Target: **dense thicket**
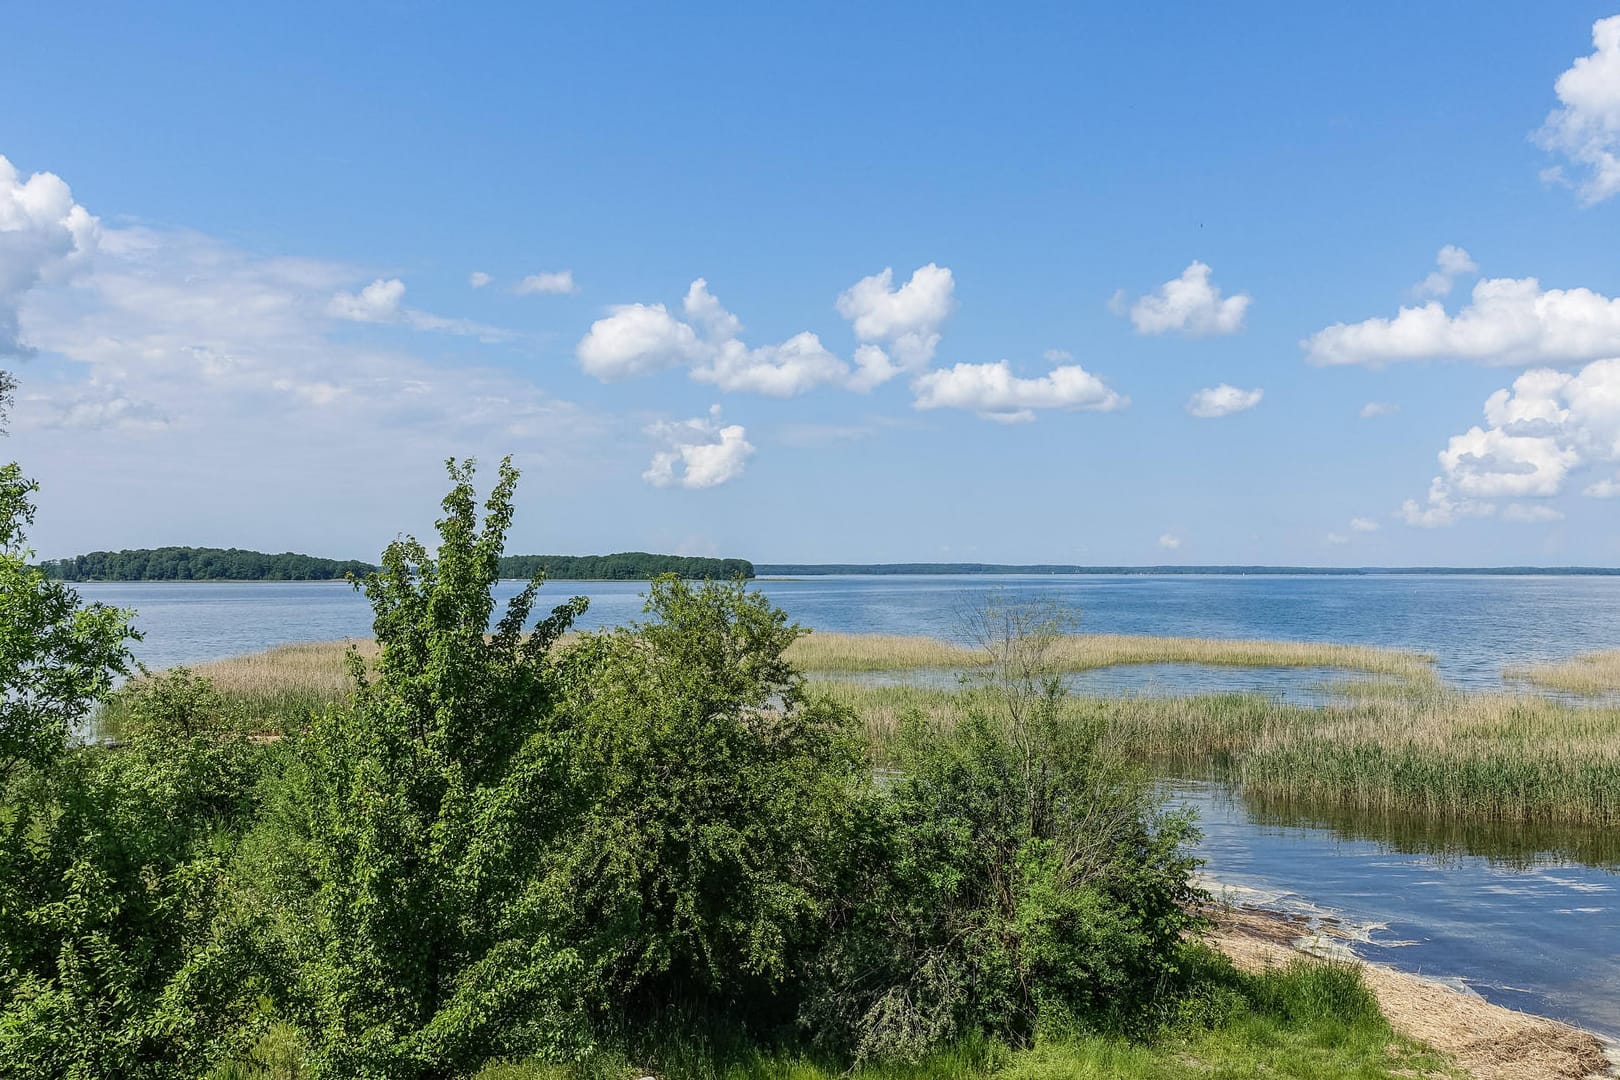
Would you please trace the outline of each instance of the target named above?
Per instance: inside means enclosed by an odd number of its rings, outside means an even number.
[[[687,580],[726,580],[740,577],[748,580],[756,576],[753,564],[746,560],[667,555],[638,552],[625,552],[598,556],[529,555],[504,556],[500,563],[500,575],[504,578],[529,579],[539,575],[555,580],[650,580],[661,575],[672,575]]]
[[[949,725],[908,720],[897,770],[875,770],[849,712],[808,690],[783,653],[803,631],[740,580],[692,584],[668,575],[650,584],[644,622],[559,641],[586,604],[572,599],[535,622],[536,582],[512,599],[490,635],[516,473],[506,463],[480,514],[469,467],[454,466],[435,551],[408,537],[390,546],[366,583],[379,651],[370,664],[352,656],[353,697],[321,714],[296,718],[280,742],[255,742],[207,682],[179,671],[132,686],[128,743],[117,749],[69,748],[55,717],[40,718],[36,752],[5,785],[0,858],[0,1075],[260,1078],[273,1048],[285,1076],[404,1079],[467,1076],[497,1058],[573,1061],[665,1033],[680,1047],[720,1037],[747,1045],[813,1044],[839,1061],[912,1059],[962,1039],[1027,1042],[1044,1031],[1131,1031],[1172,1010],[1187,979],[1182,932],[1192,924],[1188,823],[1163,813],[1138,774],[1110,751],[1101,731],[1058,722],[1061,684],[1047,675],[1044,638],[1020,621],[992,622],[991,693]],[[98,692],[128,630],[103,612],[109,649],[83,687]]]
[[[375,570],[374,566],[354,560],[335,560],[294,553],[273,554],[232,548],[165,547],[161,548],[94,552],[40,563],[40,570],[53,579],[72,581],[121,581],[252,580],[297,581],[340,580],[350,575],[362,576]]]

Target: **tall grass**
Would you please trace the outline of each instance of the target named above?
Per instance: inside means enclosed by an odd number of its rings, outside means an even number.
[[[1118,748],[1172,774],[1214,776],[1234,780],[1244,791],[1296,803],[1415,814],[1438,820],[1620,824],[1620,708],[1584,707],[1533,696],[1467,694],[1431,689],[1394,693],[1386,689],[1322,707],[1296,706],[1249,693],[1176,697],[1070,698],[1062,705],[1069,719],[1102,727]],[[982,689],[933,690],[907,686],[881,688],[827,680],[817,688],[856,711],[881,762],[901,716],[913,711],[945,721],[985,702]]]
[[[1422,815],[1436,820],[1620,824],[1620,707],[1576,705],[1531,695],[1459,693],[1443,688],[1422,655],[1353,646],[1108,636],[1067,636],[1056,639],[1048,655],[1053,668],[1070,671],[1116,663],[1183,662],[1341,667],[1385,678],[1335,685],[1344,700],[1320,708],[1286,704],[1259,695],[1225,694],[1176,697],[1070,698],[1063,706],[1075,719],[1104,725],[1119,748],[1167,771],[1228,777],[1253,794],[1304,804]],[[351,690],[342,658],[351,647],[373,656],[374,643],[359,640],[291,645],[197,666],[259,731],[281,731],[343,699]],[[802,669],[826,674],[938,667],[974,667],[979,653],[930,638],[817,633],[795,643],[789,655]],[[902,714],[912,710],[941,717],[956,715],[988,689],[932,690],[909,686],[873,687],[831,679],[817,681],[820,690],[856,710],[880,764]],[[100,717],[101,733],[117,735],[121,711],[116,696]]]
[[[1226,666],[1335,668],[1428,683],[1436,681],[1432,657],[1416,653],[1366,646],[1323,643],[1125,635],[1062,635],[1054,639],[1044,659],[1057,671],[1073,672],[1111,666],[1164,663],[1191,663]],[[987,654],[976,648],[928,637],[815,632],[794,643],[787,657],[807,673],[860,673],[929,668],[973,668],[984,664]]]
[[[1581,654],[1567,660],[1553,663],[1511,666],[1504,671],[1504,678],[1522,681],[1545,688],[1578,694],[1593,695],[1620,692],[1620,649]]]

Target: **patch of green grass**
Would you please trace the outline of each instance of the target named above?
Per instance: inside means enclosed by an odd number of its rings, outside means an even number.
[[[1444,1057],[1394,1033],[1353,967],[1303,959],[1283,968],[1253,975],[1238,972],[1205,950],[1201,967],[1208,982],[1194,991],[1175,1021],[1155,1038],[1140,1041],[1104,1034],[1051,1034],[1020,1050],[970,1039],[920,1061],[869,1063],[853,1067],[797,1049],[762,1050],[754,1048],[712,1056],[691,1043],[634,1061],[622,1055],[601,1054],[575,1067],[533,1062],[492,1065],[478,1074],[477,1080],[630,1080],[648,1074],[671,1080],[1086,1080],[1222,1080],[1266,1076],[1306,1080],[1453,1078],[1461,1076]]]

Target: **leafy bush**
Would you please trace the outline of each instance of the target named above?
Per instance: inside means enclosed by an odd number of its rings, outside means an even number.
[[[587,955],[598,1005],[642,1015],[679,1006],[758,1013],[792,996],[838,886],[836,869],[852,805],[869,786],[869,776],[847,714],[820,699],[806,699],[802,679],[782,657],[801,630],[742,582],[691,585],[669,576],[653,581],[647,599],[648,622],[592,636],[569,652],[568,692],[559,715],[558,744],[566,747],[569,818],[553,857],[553,886],[566,937]]]
[[[1027,610],[989,615],[991,709],[976,708],[946,724],[911,716],[903,722],[892,776],[888,777],[853,878],[864,886],[839,912],[840,926],[820,960],[817,989],[805,1014],[822,1036],[842,1036],[858,1058],[914,1059],[962,1037],[985,1035],[1024,1043],[1040,1031],[1120,1029],[1142,1024],[1156,996],[1169,994],[1177,978],[1183,932],[1194,924],[1190,819],[1161,811],[1143,775],[1110,752],[1102,729],[1058,721],[1062,684],[1048,673],[1042,654],[1051,638]]]
[[[182,674],[149,680],[131,706],[146,721],[117,752],[88,749],[64,755],[14,788],[5,820],[0,864],[0,1075],[190,1077],[249,1041],[258,994],[251,923],[237,910],[228,867],[238,828],[251,815],[257,774],[250,747],[215,730],[207,682]]]

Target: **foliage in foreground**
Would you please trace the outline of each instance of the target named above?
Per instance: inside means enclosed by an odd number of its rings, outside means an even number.
[[[1200,945],[1187,946],[1188,989],[1175,1010],[1149,1038],[1131,1039],[1112,1033],[1065,1033],[1044,1037],[1020,1048],[993,1039],[967,1038],[913,1060],[873,1060],[849,1069],[842,1060],[821,1055],[801,1044],[767,1046],[705,1041],[688,1033],[657,1032],[623,1046],[602,1049],[571,1065],[532,1061],[496,1064],[483,1069],[476,1080],[624,1080],[651,1072],[671,1080],[1061,1080],[1206,1080],[1210,1077],[1276,1076],[1304,1080],[1455,1078],[1459,1075],[1441,1057],[1393,1033],[1353,967],[1305,960],[1259,974],[1242,974]]]
[[[1097,728],[1069,724],[1041,631],[1006,622],[982,695],[949,725],[907,717],[894,771],[874,772],[851,712],[810,690],[783,655],[801,631],[744,584],[653,582],[644,623],[554,646],[584,605],[571,600],[531,627],[537,581],[517,596],[488,633],[516,475],[507,464],[479,515],[469,467],[454,467],[434,553],[410,538],[391,545],[366,588],[375,612],[376,657],[351,661],[355,692],[266,745],[240,734],[245,717],[184,671],[145,681],[130,692],[124,748],[56,749],[10,788],[0,892],[0,1072],[60,1076],[252,1075],[273,1057],[300,1078],[469,1076],[496,1058],[535,1059],[586,1072],[659,1029],[694,1046],[799,1046],[820,1061],[918,1068],[951,1046],[1120,1046],[1176,1023],[1222,985],[1183,945],[1190,888],[1189,823],[1166,814]]]

